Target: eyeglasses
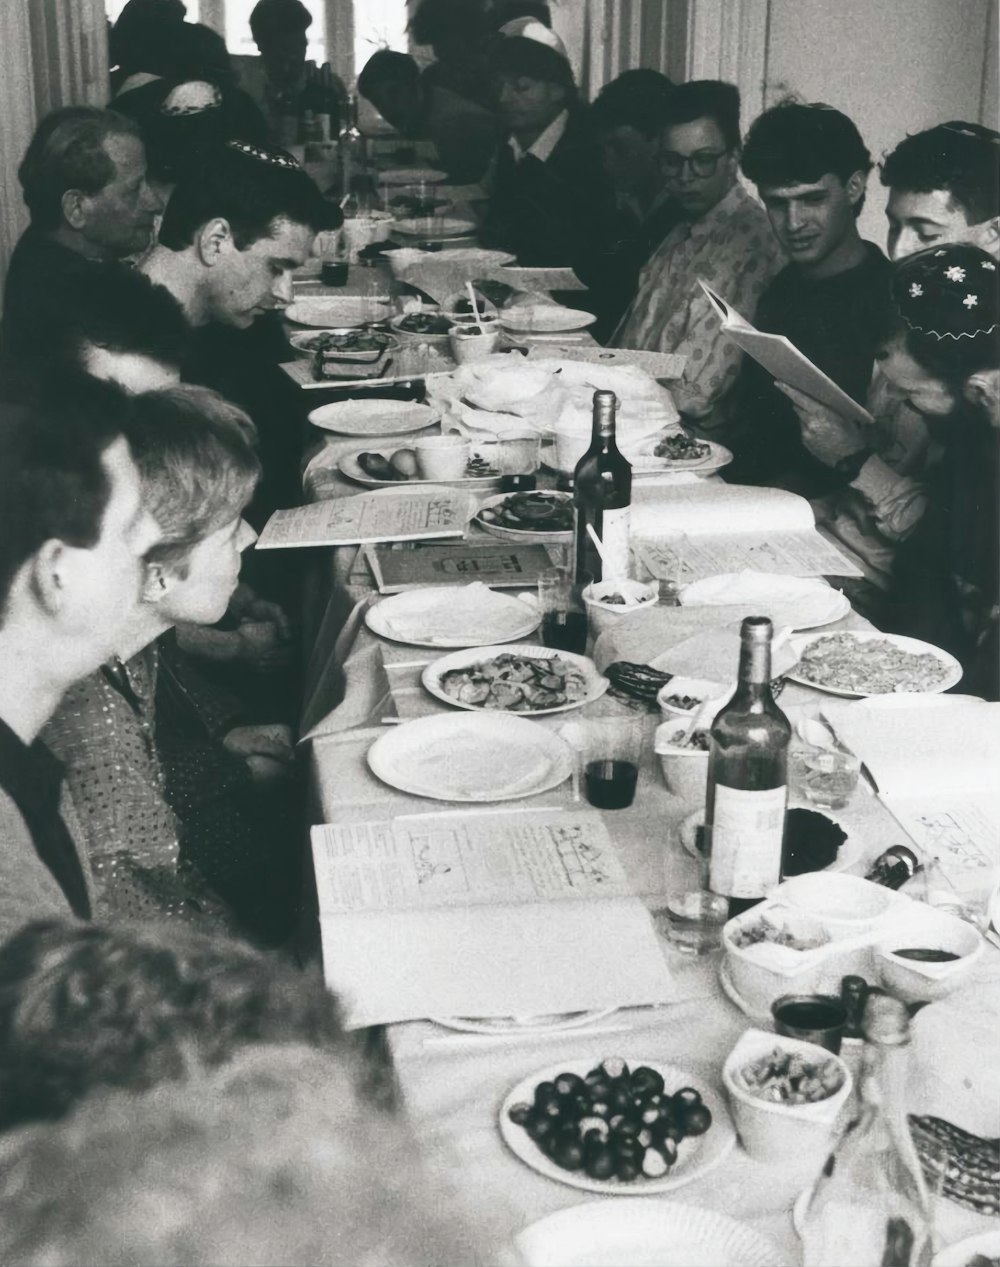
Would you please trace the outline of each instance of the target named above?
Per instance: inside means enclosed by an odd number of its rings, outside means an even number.
[[[687,167],[692,175],[699,178],[706,178],[715,174],[720,159],[730,153],[729,149],[721,151],[699,151],[689,156],[672,151],[661,152],[659,156],[660,165],[665,174],[670,177],[681,177]]]

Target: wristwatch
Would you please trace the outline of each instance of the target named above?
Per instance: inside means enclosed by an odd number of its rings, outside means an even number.
[[[872,455],[872,451],[867,448],[861,448],[840,459],[834,464],[833,469],[848,483],[852,482],[858,475],[863,466]]]

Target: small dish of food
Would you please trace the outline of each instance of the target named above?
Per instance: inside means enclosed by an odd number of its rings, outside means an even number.
[[[475,516],[474,522],[491,535],[529,543],[533,541],[569,543],[572,539],[573,519],[573,502],[571,494],[553,491],[531,491],[506,494],[486,499]]]
[[[915,909],[893,927],[875,948],[875,964],[880,982],[888,991],[908,1004],[931,1002],[945,997],[965,981],[982,956],[985,941],[974,926],[946,912],[915,903]]]
[[[957,684],[962,675],[961,665],[954,657],[933,645],[916,639],[873,631],[845,631],[831,634],[818,634],[792,639],[791,646],[799,657],[798,663],[786,675],[789,679],[836,695],[859,697],[907,692],[940,693]]]
[[[701,705],[710,700],[719,702],[719,708],[733,694],[733,685],[711,680],[688,677],[678,675],[671,678],[657,693],[656,702],[665,721],[682,717],[692,717]]]
[[[390,327],[395,334],[406,342],[425,342],[447,346],[449,330],[453,324],[449,316],[433,309],[422,309],[396,316],[390,322]]]
[[[609,684],[588,658],[574,653],[553,651],[544,647],[526,644],[507,644],[452,653],[429,664],[422,674],[423,684],[433,696],[459,708],[539,715],[578,708],[602,695]]]
[[[654,738],[654,750],[659,758],[665,784],[670,792],[684,802],[704,804],[707,787],[710,740],[708,730],[697,730],[689,734],[676,718],[658,725]]]
[[[302,332],[291,335],[289,341],[297,356],[305,359],[321,357],[325,360],[363,363],[377,362],[385,352],[399,345],[397,339],[384,331],[353,327],[326,330],[315,332]]]

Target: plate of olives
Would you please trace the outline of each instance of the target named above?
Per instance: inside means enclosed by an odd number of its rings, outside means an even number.
[[[452,480],[429,480],[420,478],[415,450],[409,446],[395,449],[364,450],[342,456],[338,463],[341,473],[351,480],[369,487],[378,488],[401,484],[418,485],[422,484],[485,490],[498,487],[501,475],[480,458],[470,457],[465,477]]]
[[[519,1159],[539,1173],[580,1190],[611,1195],[641,1195],[671,1190],[698,1178],[719,1164],[735,1145],[735,1133],[722,1097],[687,1071],[655,1060],[611,1058],[595,1066],[585,1061],[571,1061],[540,1070],[521,1081],[507,1095],[500,1110],[499,1123],[503,1140]]]

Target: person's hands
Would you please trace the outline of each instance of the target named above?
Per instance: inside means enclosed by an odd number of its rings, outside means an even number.
[[[833,467],[843,460],[866,449],[866,437],[860,424],[843,416],[810,396],[783,382],[776,381],[775,385],[790,401],[798,417],[803,445],[818,460],[828,466]]]
[[[268,619],[243,619],[235,633],[238,643],[237,659],[259,672],[273,671],[288,664],[291,657],[291,643],[275,620]]]
[[[244,758],[255,782],[264,785],[277,781],[287,776],[294,759],[294,748],[290,726],[279,724],[258,725],[235,727],[226,734],[222,741],[225,748],[234,754]]]

